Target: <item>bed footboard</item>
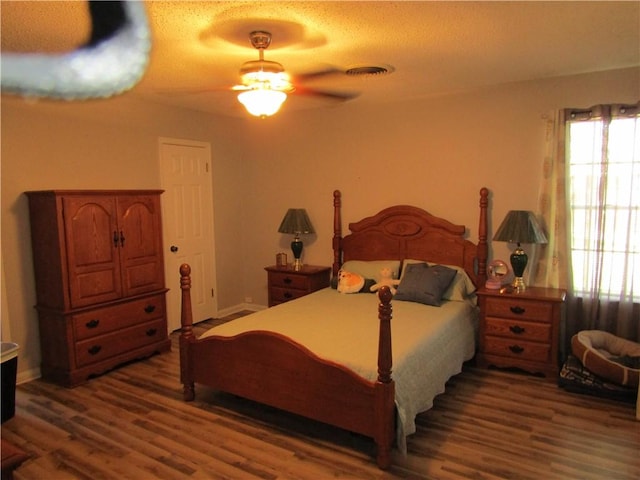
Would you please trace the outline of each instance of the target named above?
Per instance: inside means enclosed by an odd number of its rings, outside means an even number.
[[[395,385],[391,375],[392,362],[391,341],[392,294],[387,286],[379,291],[379,317],[378,376],[375,382],[366,380],[344,366],[320,358],[303,346],[280,334],[266,331],[250,331],[231,337],[209,336],[203,339],[196,339],[193,333],[190,297],[190,267],[185,264],[180,267],[182,296],[182,331],[180,337],[181,382],[184,388],[184,400],[194,400],[194,384],[199,383],[229,393],[373,438],[377,447],[377,462],[380,468],[387,468],[391,462],[391,451],[395,434]]]

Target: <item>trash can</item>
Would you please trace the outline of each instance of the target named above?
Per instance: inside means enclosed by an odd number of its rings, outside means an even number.
[[[18,355],[18,344],[7,342],[1,342],[1,423],[3,423],[13,417],[15,413],[15,398],[17,367]]]

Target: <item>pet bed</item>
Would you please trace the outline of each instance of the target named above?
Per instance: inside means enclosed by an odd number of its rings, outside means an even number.
[[[638,387],[640,372],[640,344],[616,336],[608,332],[595,330],[584,330],[573,336],[571,344],[572,352],[580,361],[585,368],[606,380],[623,386]]]

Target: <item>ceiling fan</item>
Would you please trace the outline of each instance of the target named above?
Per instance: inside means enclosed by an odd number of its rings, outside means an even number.
[[[346,73],[340,69],[333,67],[324,70],[298,75],[293,80],[280,63],[264,59],[264,51],[270,46],[272,37],[271,33],[264,31],[252,31],[249,36],[252,46],[258,50],[260,59],[245,62],[240,69],[241,83],[232,87],[232,90],[239,91],[238,99],[251,114],[264,118],[277,112],[289,94],[307,95],[326,98],[335,101],[346,101],[357,97],[360,93],[350,92],[333,92],[307,88],[302,84],[306,81],[324,76]]]

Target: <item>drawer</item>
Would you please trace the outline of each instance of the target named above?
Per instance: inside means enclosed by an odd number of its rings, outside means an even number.
[[[273,287],[280,287],[286,289],[299,289],[307,291],[309,284],[307,276],[299,275],[292,275],[285,272],[269,272],[268,276],[269,278],[269,285]]]
[[[516,298],[503,298],[487,297],[485,301],[485,315],[488,316],[537,321],[550,323],[552,320],[552,315],[553,305],[548,302],[541,302],[533,300],[520,299]]]
[[[298,290],[287,288],[271,287],[270,292],[270,299],[272,304],[281,303],[298,298],[304,296],[308,293],[306,290]]]
[[[538,362],[548,362],[551,348],[549,344],[537,343],[490,336],[486,336],[484,340],[484,353],[489,354],[498,355],[504,357],[521,359]]]
[[[97,336],[162,317],[165,315],[165,294],[161,294],[142,299],[89,311],[71,316],[76,341],[86,339]]]
[[[128,352],[140,347],[160,341],[166,338],[166,322],[162,319],[158,319],[116,332],[82,341],[76,344],[76,366],[81,367],[116,356],[122,353]]]
[[[531,322],[519,320],[511,320],[492,317],[486,317],[484,335],[497,336],[528,341],[533,341],[550,343],[551,337],[552,325],[548,323]]]

